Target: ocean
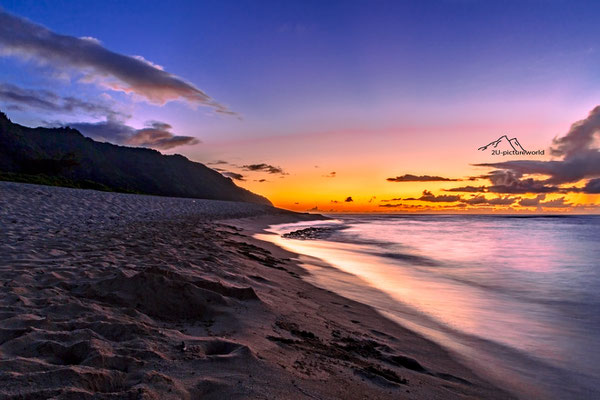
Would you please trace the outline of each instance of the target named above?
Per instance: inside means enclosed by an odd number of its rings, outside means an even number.
[[[332,220],[275,225],[259,237],[299,254],[299,261],[310,273],[306,279],[316,285],[371,306],[387,317],[443,346],[480,375],[525,399],[598,399],[600,393],[600,216],[383,215],[334,215]],[[310,227],[320,227],[314,239],[300,239],[281,235]]]

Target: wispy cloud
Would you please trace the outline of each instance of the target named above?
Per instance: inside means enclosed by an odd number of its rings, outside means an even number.
[[[419,176],[410,174],[403,175],[385,179],[391,182],[421,182],[444,181],[458,181],[458,179],[444,178],[445,177],[435,176],[423,175]]]
[[[485,195],[478,195],[468,198],[463,198],[458,201],[470,205],[511,205],[515,203],[519,199],[518,197],[502,196],[494,198],[486,198]]]
[[[276,174],[287,175],[287,173],[280,167],[276,167],[272,165],[263,163],[258,163],[260,164],[251,164],[243,165],[241,168],[248,171],[261,171],[266,172],[272,174]]]
[[[183,100],[193,104],[212,107],[216,112],[224,114],[235,114],[225,106],[217,102],[199,88],[177,76],[166,71],[161,67],[142,58],[120,54],[107,49],[96,39],[86,37],[82,38],[56,33],[38,24],[0,10],[0,55],[17,57],[51,65],[61,70],[73,70],[83,76],[83,82],[94,82],[112,90],[136,94],[153,103],[162,104],[174,100]]]
[[[417,200],[429,202],[456,202],[461,199],[461,195],[435,195],[430,191],[424,190],[421,197],[417,198],[406,198],[402,200],[407,200],[412,201]]]
[[[61,96],[51,91],[43,89],[35,89],[23,88],[13,84],[7,83],[0,83],[0,101],[9,109],[17,109],[21,110],[30,109],[35,109],[65,114],[82,113],[96,117],[100,116],[127,117],[122,112],[114,110],[111,106],[102,102],[85,100],[70,96]]]
[[[486,186],[461,186],[463,187],[458,187],[447,189],[442,189],[443,191],[452,192],[462,192],[473,193],[486,192]]]

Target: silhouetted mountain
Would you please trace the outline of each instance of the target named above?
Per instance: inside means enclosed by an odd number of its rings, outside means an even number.
[[[193,162],[180,155],[164,155],[153,149],[127,147],[98,142],[84,136],[76,130],[69,128],[28,128],[11,122],[6,115],[0,112],[0,179],[46,184],[157,195],[238,201],[265,204],[271,204],[267,199],[237,186],[228,178],[200,163]]]
[[[489,147],[491,146],[496,149],[498,145],[504,141],[505,142],[510,146],[512,150],[519,151],[525,151],[519,142],[517,138],[508,138],[508,136],[504,135],[503,135],[496,140],[491,142],[488,144],[484,146],[479,147],[478,150],[485,150]]]

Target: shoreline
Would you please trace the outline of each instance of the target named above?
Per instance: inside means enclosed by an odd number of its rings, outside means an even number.
[[[3,222],[0,267],[4,293],[0,298],[0,340],[0,398],[200,398],[440,398],[512,398],[509,394],[481,379],[436,344],[380,315],[372,308],[317,287],[300,278],[307,273],[286,250],[251,237],[252,232],[284,220],[315,219],[315,215],[303,216],[288,212],[262,209],[246,204],[107,193],[30,185],[0,183],[0,216]]]
[[[290,228],[292,233],[283,235],[275,233],[278,229],[270,230],[256,230],[255,238],[260,241],[265,241],[292,254],[307,272],[305,279],[308,283],[370,307],[382,317],[431,342],[448,352],[453,359],[472,371],[478,371],[476,375],[494,385],[502,387],[513,396],[517,398],[547,398],[547,392],[543,392],[531,382],[522,381],[520,377],[508,373],[505,366],[497,364],[498,360],[486,353],[482,353],[479,347],[483,344],[490,345],[486,340],[463,334],[436,321],[414,308],[396,299],[388,292],[370,284],[362,277],[333,264],[330,260],[311,253],[310,244],[321,241],[329,241],[331,233],[337,229],[330,226],[322,228],[317,219],[314,225],[304,224]],[[300,239],[300,243],[308,245],[308,251],[303,251],[293,244],[288,244],[285,239]],[[496,345],[494,353],[515,352],[509,348]],[[345,246],[346,242],[338,241]],[[511,362],[517,362],[516,358]]]
[[[420,330],[421,326],[415,321],[420,321],[424,316],[409,308],[404,311],[405,316],[400,318],[391,314],[387,315],[376,307],[344,296],[344,294],[336,292],[334,288],[329,288],[324,285],[319,284],[318,279],[313,278],[304,281],[312,286],[339,297],[360,307],[368,309],[380,318],[373,319],[379,323],[384,324],[381,320],[396,326],[402,335],[415,335],[422,339],[430,345],[436,347],[435,351],[440,351],[469,372],[471,376],[475,375],[481,380],[499,388],[505,382],[496,376],[495,380],[483,373],[475,373],[474,370],[480,367],[472,362],[455,348],[451,349],[440,344]],[[313,273],[301,264],[314,264],[321,268],[335,270],[334,274],[345,275],[346,273],[322,260],[309,255],[298,253],[293,250],[284,248],[275,241],[271,241],[260,236],[273,235],[278,235],[266,230],[269,226],[304,221],[306,219],[300,219],[291,221],[284,218],[270,218],[266,216],[255,218],[255,223],[249,222],[253,218],[247,218],[229,221],[234,225],[246,230],[252,235],[252,239],[275,252],[294,259],[295,264],[301,269],[300,276],[307,276]],[[518,394],[506,389],[500,398],[518,398]],[[373,287],[363,288],[378,292],[377,288]],[[358,288],[367,283],[362,282],[362,284],[356,283]],[[380,297],[387,297],[385,293],[381,291]],[[318,237],[308,240],[317,240],[322,239]],[[351,280],[361,280],[357,276]],[[433,359],[439,354],[433,353]],[[301,233],[306,228],[299,228]],[[313,219],[317,222],[323,219]],[[412,324],[412,327],[405,326]]]

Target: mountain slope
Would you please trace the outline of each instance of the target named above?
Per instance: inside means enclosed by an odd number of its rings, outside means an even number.
[[[193,162],[180,155],[164,155],[154,150],[143,148],[135,148],[97,142],[70,128],[28,128],[11,122],[4,114],[0,112],[0,177],[33,177],[31,181],[35,183],[35,177],[42,177],[51,183],[71,186],[88,187],[156,195],[250,202],[262,204],[271,204],[267,199],[237,186],[228,178],[200,163]]]

